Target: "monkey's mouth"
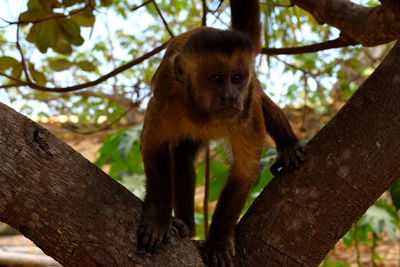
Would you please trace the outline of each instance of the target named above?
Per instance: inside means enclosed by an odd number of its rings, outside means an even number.
[[[240,114],[241,110],[241,109],[233,107],[225,107],[221,108],[215,109],[211,111],[212,114],[220,118],[224,118],[227,119],[232,118]]]

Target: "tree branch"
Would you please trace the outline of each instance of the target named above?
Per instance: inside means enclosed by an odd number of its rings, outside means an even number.
[[[41,91],[50,92],[58,92],[60,93],[76,91],[97,85],[110,78],[140,63],[163,50],[167,47],[168,41],[160,46],[138,58],[121,66],[117,68],[105,75],[93,81],[86,83],[73,86],[65,87],[61,88],[57,87],[50,88],[50,87],[41,86],[35,83],[27,81],[23,81],[19,79],[13,77],[5,73],[0,72],[0,76],[4,76],[20,85],[21,86],[27,86],[34,89]]]
[[[400,38],[400,2],[396,0],[386,0],[381,3],[385,4],[373,8],[361,6],[347,0],[292,0],[291,2],[296,5],[312,14],[317,21],[321,24],[325,23],[329,25],[337,28],[341,31],[341,35],[355,43],[359,43],[365,46],[373,46],[389,42]]]
[[[164,17],[162,14],[161,10],[159,9],[158,5],[155,0],[153,0],[153,3],[155,7],[157,12],[162,20],[162,21],[164,25],[164,26],[168,32],[171,37],[174,37],[174,35],[170,29],[169,26]]]
[[[130,8],[130,11],[137,11],[135,10],[139,9],[144,6],[152,2],[153,2],[153,0],[149,0],[147,1],[146,1],[142,4],[141,5]]]
[[[400,79],[396,78],[400,72],[400,42],[398,42],[382,63],[331,121],[307,144],[307,159],[300,168],[294,171],[281,173],[267,186],[241,220],[236,230],[238,266],[318,266],[325,256],[337,242],[379,197],[383,193],[398,179],[400,172],[400,142],[398,135],[400,128]],[[256,231],[248,230],[257,227]]]
[[[315,44],[296,47],[280,48],[265,48],[265,47],[261,49],[261,54],[272,55],[291,55],[308,53],[312,53],[320,51],[334,48],[338,48],[356,44],[356,43],[349,41],[344,40],[344,38],[340,37],[339,38],[320,43]]]
[[[352,42],[341,37],[339,37],[339,38],[315,44],[298,47],[284,48],[262,48],[261,53],[261,54],[274,55],[279,55],[286,54],[288,55],[299,54],[316,52],[320,51],[334,48],[338,48],[357,44],[353,42]]]

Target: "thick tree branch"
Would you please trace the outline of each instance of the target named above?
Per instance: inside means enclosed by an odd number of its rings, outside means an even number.
[[[291,2],[296,5],[312,14],[317,21],[321,24],[325,23],[329,25],[337,28],[341,31],[341,35],[351,42],[355,43],[359,43],[365,46],[373,46],[389,42],[400,38],[400,1],[394,0],[387,0],[381,1],[382,5],[373,8],[361,6],[346,0],[292,0]]]
[[[308,157],[301,168],[291,173],[283,173],[268,185],[243,218],[237,228],[237,247],[239,266],[317,266],[334,245],[365,212],[368,207],[400,177],[400,139],[398,138],[400,130],[400,77],[400,43],[399,41],[382,63],[338,113],[308,144]],[[258,226],[256,231],[248,230]]]
[[[2,163],[0,167],[0,218],[32,240],[46,253],[65,266],[172,266],[202,266],[202,262],[193,241],[179,238],[173,233],[170,245],[152,256],[136,250],[136,232],[141,210],[141,201],[119,184],[64,143],[35,123],[0,103],[0,159]]]

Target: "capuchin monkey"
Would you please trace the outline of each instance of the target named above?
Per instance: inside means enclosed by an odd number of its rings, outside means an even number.
[[[232,157],[230,172],[214,212],[206,245],[207,259],[212,266],[233,266],[233,258],[235,254],[234,239],[234,230],[235,226],[259,171],[260,159],[267,131],[276,142],[278,157],[270,169],[275,175],[280,168],[287,169],[299,166],[305,156],[303,146],[293,132],[282,110],[265,95],[255,74],[254,65],[255,57],[261,48],[260,37],[261,32],[259,0],[231,0],[232,22],[232,30],[222,30],[206,27],[200,27],[177,36],[170,41],[164,57],[152,80],[151,86],[153,93],[148,105],[141,136],[141,149],[146,177],[146,194],[138,234],[138,246],[148,252],[153,252],[163,243],[167,242],[171,226],[175,227],[182,236],[194,236],[195,232],[194,209],[195,175],[194,162],[198,150],[211,139],[217,140],[222,139],[228,144]],[[173,205],[175,218],[170,215]]]

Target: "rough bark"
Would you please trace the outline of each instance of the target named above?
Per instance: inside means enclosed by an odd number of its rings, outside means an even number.
[[[258,198],[244,217],[237,228],[238,263],[242,266],[317,266],[333,246],[363,214],[370,205],[400,177],[400,64],[400,42],[398,42],[383,62],[340,111],[308,144],[308,156],[301,168],[291,173],[284,173],[272,181]]]
[[[338,28],[341,32],[341,37],[350,44],[361,44],[365,46],[373,46],[389,42],[400,38],[400,1],[396,0],[381,0],[381,5],[373,8],[358,5],[347,0],[291,0],[292,3],[307,11],[312,14],[317,21],[321,24],[325,23],[331,26]]]
[[[384,61],[331,122],[309,143],[307,160],[302,167],[290,173],[281,173],[263,192],[239,224],[236,238],[238,266],[316,266],[335,243],[382,193],[399,177],[400,163],[400,64],[400,44],[398,43]],[[172,241],[152,257],[136,250],[136,229],[141,209],[141,201],[53,135],[27,118],[0,104],[0,219],[19,230],[38,245],[46,253],[65,266],[203,266],[195,242],[172,235]]]
[[[201,260],[194,243],[188,239],[182,240],[173,235],[170,245],[157,253],[152,257],[136,250],[136,230],[141,207],[141,201],[111,178],[67,145],[37,124],[0,103],[0,219],[18,230],[33,241],[46,253],[65,266],[132,266],[143,265],[160,266],[172,263],[176,266],[201,266]]]

